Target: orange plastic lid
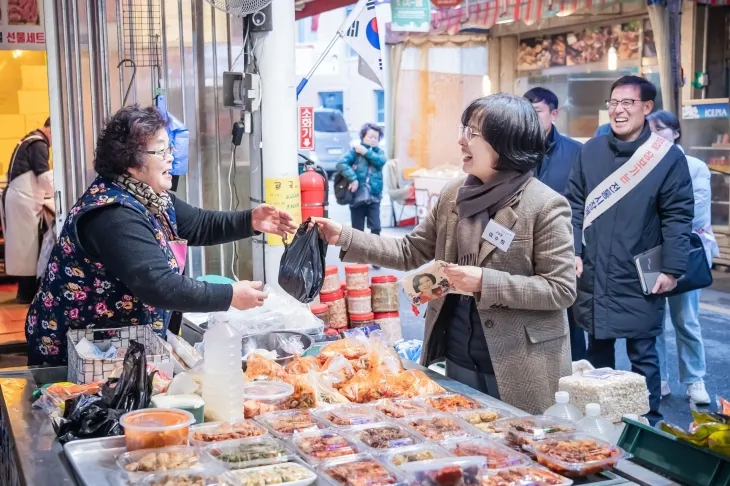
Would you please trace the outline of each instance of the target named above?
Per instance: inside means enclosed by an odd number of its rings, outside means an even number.
[[[394,318],[400,317],[399,316],[399,312],[386,312],[382,313],[375,313],[374,316],[375,319]]]
[[[328,306],[325,304],[311,304],[310,307],[310,311],[314,314],[319,314],[326,313],[328,310]]]
[[[370,321],[374,320],[374,314],[372,313],[367,313],[365,314],[350,314],[350,320],[352,321],[356,321],[360,322],[365,321]]]
[[[369,269],[368,265],[362,264],[353,264],[345,266],[345,271],[347,274],[356,273],[368,273]]]
[[[320,302],[325,303],[332,302],[340,299],[344,299],[344,292],[341,290],[337,290],[330,293],[324,293],[320,294]]]
[[[387,276],[374,276],[371,280],[373,284],[377,284],[390,283],[397,282],[397,278],[395,276],[389,275],[385,275]]]
[[[347,296],[350,297],[370,297],[371,295],[371,290],[369,289],[363,289],[361,290],[348,290],[348,292]]]
[[[337,266],[333,265],[328,265],[330,266],[326,266],[325,271],[325,275],[337,275],[339,270]]]

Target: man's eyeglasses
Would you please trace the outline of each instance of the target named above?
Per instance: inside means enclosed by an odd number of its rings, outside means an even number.
[[[164,149],[156,151],[147,151],[146,153],[150,155],[155,155],[159,157],[164,158],[172,154],[175,150],[173,145],[171,145]]]
[[[643,100],[628,99],[618,100],[612,99],[608,99],[610,100],[606,100],[606,104],[607,108],[612,109],[617,108],[619,104],[626,109],[633,107],[635,103],[639,103]]]
[[[478,136],[476,137],[481,137],[481,134],[470,127],[461,125],[459,127],[459,139],[460,141],[463,137],[467,143],[471,141],[473,137]]]

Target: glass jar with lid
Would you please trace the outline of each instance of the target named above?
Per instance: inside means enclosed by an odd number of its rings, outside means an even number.
[[[369,288],[362,290],[348,290],[347,301],[347,309],[350,314],[366,314],[372,312],[371,290]]]
[[[372,277],[372,283],[371,287],[372,295],[372,308],[375,313],[392,312],[397,312],[399,308],[397,281],[396,276],[388,275],[386,276],[378,276]]]
[[[389,312],[385,313],[374,313],[374,323],[378,325],[386,338],[387,342],[391,346],[400,341],[403,340],[401,324],[399,314],[398,312]]]
[[[374,314],[372,312],[364,314],[350,314],[350,328],[353,329],[361,327],[365,327],[374,324]]]
[[[324,331],[326,332],[329,328],[329,308],[327,304],[319,303],[321,304],[314,304],[314,303],[310,305],[310,309],[314,316],[322,320],[324,324]]]
[[[330,265],[325,267],[325,276],[322,287],[320,293],[330,293],[340,289],[341,285],[339,277],[339,268],[335,265]]]
[[[347,290],[364,290],[369,288],[369,269],[368,265],[360,264],[352,264],[345,267]]]
[[[343,329],[348,327],[347,307],[343,291],[339,290],[331,293],[320,294],[320,302],[328,306],[329,327],[332,329]]]

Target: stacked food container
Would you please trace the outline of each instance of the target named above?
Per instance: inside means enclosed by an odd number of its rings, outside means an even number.
[[[368,327],[374,324],[378,325],[391,346],[402,339],[399,311],[397,277],[390,275],[373,277],[371,286],[368,265],[352,264],[345,266],[345,283],[340,280],[338,267],[333,265],[325,268],[325,278],[320,295],[320,304],[312,304],[311,311],[324,321],[326,334],[336,334],[346,329]]]

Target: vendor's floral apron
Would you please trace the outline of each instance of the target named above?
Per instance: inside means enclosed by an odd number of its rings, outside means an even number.
[[[66,329],[91,328],[105,328],[135,325],[151,325],[154,330],[163,335],[170,318],[170,311],[155,308],[144,304],[119,280],[107,272],[102,264],[91,260],[83,250],[76,232],[77,223],[82,215],[97,208],[113,204],[120,204],[143,214],[153,226],[156,238],[172,269],[179,272],[185,263],[176,258],[176,253],[182,253],[177,257],[183,259],[186,252],[180,251],[185,245],[176,244],[177,226],[174,209],[170,206],[165,212],[167,224],[163,224],[144,206],[128,192],[114,182],[101,177],[96,179],[71,210],[50,258],[40,289],[30,307],[26,321],[26,337],[28,342],[29,365],[62,365],[67,363]]]

